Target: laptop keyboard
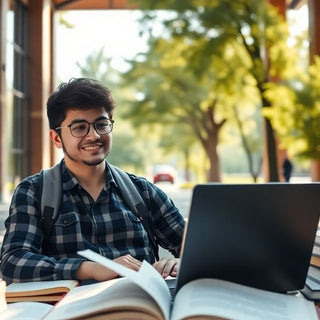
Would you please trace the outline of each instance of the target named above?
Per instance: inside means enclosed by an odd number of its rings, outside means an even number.
[[[176,278],[170,278],[165,280],[170,291],[171,296],[171,300],[173,300],[175,296],[175,292],[177,280]]]

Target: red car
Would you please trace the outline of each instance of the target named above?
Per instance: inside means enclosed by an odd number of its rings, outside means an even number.
[[[156,165],[153,169],[153,182],[155,183],[163,181],[169,182],[173,184],[175,181],[176,176],[176,172],[174,168],[170,165]]]

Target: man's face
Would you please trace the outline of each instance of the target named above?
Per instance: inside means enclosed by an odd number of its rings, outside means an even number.
[[[72,165],[79,163],[91,166],[96,166],[103,162],[105,158],[110,152],[112,144],[112,134],[110,133],[101,135],[97,133],[92,124],[90,126],[88,134],[83,137],[74,137],[71,133],[70,128],[67,126],[73,123],[79,123],[79,121],[85,121],[91,124],[100,119],[109,118],[108,114],[102,107],[86,110],[74,109],[67,112],[65,120],[61,123],[60,136],[54,131],[50,130],[51,139],[58,148],[63,148],[66,163]]]

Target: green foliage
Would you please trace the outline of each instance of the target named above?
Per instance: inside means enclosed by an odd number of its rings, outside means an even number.
[[[166,125],[174,124],[179,126],[187,124],[189,127],[189,135],[195,135],[204,146],[209,143],[209,137],[213,129],[217,134],[220,127],[225,120],[222,115],[220,119],[215,117],[218,106],[223,110],[223,92],[218,94],[211,90],[215,83],[215,79],[216,75],[214,73],[200,77],[187,67],[188,60],[181,54],[187,46],[183,40],[177,39],[171,40],[161,39],[157,39],[153,41],[150,51],[143,56],[142,62],[136,60],[132,62],[132,68],[124,77],[127,86],[132,86],[132,82],[141,98],[130,102],[130,108],[127,113],[126,116],[134,121],[137,126],[147,123],[160,123]],[[184,142],[178,135],[172,137],[179,143],[180,147]]]
[[[111,61],[112,63],[112,58],[106,58],[104,54],[104,50],[102,47],[98,52],[94,52],[86,58],[83,66],[78,62],[76,63],[79,68],[81,72],[82,76],[96,79],[102,83],[106,85],[114,84],[119,81],[120,75],[118,71],[112,68]]]
[[[299,74],[293,79],[282,84],[274,85],[269,85],[267,93],[269,99],[272,103],[273,108],[267,109],[263,112],[270,118],[273,124],[276,129],[283,147],[287,148],[291,154],[304,158],[320,160],[320,128],[319,124],[320,114],[320,57],[315,57],[314,63],[310,65],[307,71]]]
[[[122,168],[127,168],[127,170],[133,170],[133,172],[140,172],[144,171],[146,164],[145,158],[142,152],[138,152],[140,148],[138,148],[134,136],[123,132],[118,134],[114,135],[114,143],[112,148],[112,152],[108,156],[108,160],[109,162]]]
[[[63,11],[57,11],[57,13],[56,13],[58,17],[59,24],[64,26],[65,28],[70,29],[74,28],[74,25],[69,22],[65,17],[65,12]]]
[[[256,168],[259,166],[262,149],[259,113],[261,108],[269,105],[270,94],[264,94],[272,78],[290,79],[295,69],[297,55],[294,49],[288,47],[288,31],[284,20],[266,0],[257,1],[253,0],[184,0],[141,0],[136,3],[145,13],[141,21],[141,33],[146,33],[150,36],[148,52],[138,54],[130,63],[132,68],[121,77],[110,68],[110,61],[105,61],[102,51],[97,53],[95,57],[88,57],[86,64],[82,69],[85,76],[94,70],[94,77],[99,78],[105,83],[117,83],[115,93],[121,107],[118,113],[129,121],[137,128],[148,127],[148,139],[153,135],[161,134],[161,146],[167,150],[177,149],[184,153],[198,143],[203,147],[211,170],[219,171],[219,159],[217,153],[217,146],[221,139],[220,131],[225,123],[239,129],[230,131],[239,136],[248,158],[249,167],[253,168],[252,161],[257,161]],[[289,92],[280,91],[277,95],[283,95],[283,100],[290,96]],[[155,129],[155,124],[163,126],[163,130]],[[154,9],[167,9],[155,12]],[[278,166],[273,158],[274,167]],[[217,173],[214,179],[220,179]],[[283,128],[279,126],[280,135]],[[287,121],[295,122],[286,117]]]
[[[141,125],[142,121],[167,124],[186,122],[190,127],[190,133],[196,136],[205,149],[212,168],[219,166],[218,160],[214,154],[219,138],[218,134],[221,127],[227,120],[233,119],[240,120],[242,111],[249,107],[256,108],[269,104],[263,91],[272,77],[288,77],[288,71],[295,62],[295,56],[287,47],[288,30],[282,18],[267,1],[244,0],[236,1],[229,0],[211,1],[182,1],[174,0],[160,1],[149,1],[139,1],[139,7],[147,10],[142,20],[142,30],[151,36],[149,44],[150,50],[133,61],[131,71],[126,75],[128,85],[134,83],[140,97],[128,111],[127,116],[134,119],[136,125]],[[236,121],[249,162],[254,158],[249,153],[256,153],[257,139],[250,139],[250,132],[241,131],[245,126]],[[158,16],[156,12],[149,9],[168,9],[167,15],[162,14]],[[155,21],[161,22],[161,34],[155,32]],[[272,130],[268,137],[273,135]],[[277,166],[275,160],[273,167]]]

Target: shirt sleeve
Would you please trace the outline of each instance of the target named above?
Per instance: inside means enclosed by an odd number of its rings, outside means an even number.
[[[25,179],[19,184],[14,193],[11,202],[9,210],[9,215],[5,222],[6,231],[1,250],[1,273],[2,277],[7,283],[16,282],[69,279],[76,279],[76,273],[79,266],[84,259],[80,258],[64,258],[57,260],[51,257],[42,254],[42,247],[43,233],[40,223],[39,198],[39,175],[35,175]]]
[[[155,185],[145,179],[131,175],[131,177],[140,191],[149,208],[151,224],[151,228],[160,246],[168,250],[176,257],[178,257],[180,253],[185,224],[184,218],[167,194]]]

